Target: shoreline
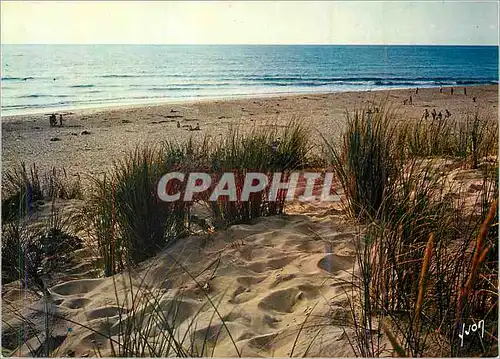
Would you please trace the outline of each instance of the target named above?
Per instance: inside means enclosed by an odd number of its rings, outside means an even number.
[[[498,87],[498,84],[474,84],[476,85],[436,86],[413,86],[382,88],[351,90],[327,91],[317,91],[281,92],[234,95],[198,97],[188,97],[184,99],[160,99],[156,100],[148,99],[139,102],[129,103],[90,104],[88,105],[69,107],[48,107],[18,112],[20,113],[5,114],[0,111],[0,118],[3,120],[26,116],[45,115],[47,116],[52,113],[59,114],[76,113],[80,114],[100,112],[112,110],[138,109],[144,107],[149,107],[175,105],[188,105],[205,102],[224,101],[255,100],[282,97],[292,97],[306,95],[352,94],[353,93],[381,93],[395,91],[422,89],[432,89],[441,88],[445,89],[454,88],[460,89],[465,88]]]

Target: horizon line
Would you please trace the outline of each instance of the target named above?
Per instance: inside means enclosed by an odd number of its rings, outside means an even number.
[[[160,46],[465,46],[476,46],[499,47],[500,44],[474,44],[452,43],[435,44],[423,43],[390,43],[388,44],[380,43],[304,43],[1,43],[1,45],[38,45],[42,46],[59,45],[120,45],[145,46],[149,45]]]

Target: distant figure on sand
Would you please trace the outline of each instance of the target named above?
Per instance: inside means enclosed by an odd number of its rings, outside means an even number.
[[[451,95],[455,94],[454,93],[454,90],[452,86],[451,91]]]
[[[447,118],[451,117],[451,114],[448,109],[445,109],[445,118]]]
[[[406,99],[404,99],[403,102],[404,105],[406,105],[408,100]]]
[[[427,120],[429,116],[429,113],[427,109],[425,109],[423,117]]]
[[[441,111],[440,111],[437,116],[437,119],[440,120],[442,119],[442,115]]]
[[[280,142],[280,138],[278,138],[278,139],[272,142],[271,147],[274,152],[276,152],[278,150]]]
[[[464,91],[464,95],[467,96],[467,90],[465,86],[463,90]]]
[[[440,88],[440,93],[444,92],[443,91],[443,88],[441,86]]]
[[[179,121],[177,121],[177,128],[180,128],[181,126]]]
[[[52,127],[56,126],[57,122],[56,116],[55,114],[51,114],[49,118],[50,126]]]
[[[412,105],[412,97],[410,94],[409,100],[409,104]]]
[[[63,124],[63,117],[61,113],[59,116],[59,124],[61,128]]]
[[[476,97],[474,95],[473,100],[474,104],[476,101]]]
[[[431,114],[433,118],[434,121],[435,119],[437,114],[435,109],[433,109],[431,113]]]
[[[418,89],[419,91],[418,86],[415,91],[415,94],[418,94]]]

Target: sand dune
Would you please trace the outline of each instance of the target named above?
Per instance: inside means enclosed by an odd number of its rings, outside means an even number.
[[[64,271],[80,274],[49,288],[50,296],[48,304],[15,287],[14,283],[3,287],[3,300],[7,305],[3,312],[4,321],[10,325],[4,331],[4,339],[15,340],[21,321],[9,309],[18,308],[32,325],[25,335],[34,336],[28,343],[36,349],[44,339],[44,310],[54,315],[51,319],[52,341],[57,344],[57,355],[74,354],[78,356],[112,355],[109,336],[117,343],[122,341],[129,325],[134,324],[149,343],[161,343],[169,329],[183,345],[205,355],[226,356],[309,356],[331,357],[354,356],[350,343],[353,336],[350,308],[346,294],[352,290],[350,283],[356,273],[355,247],[361,228],[346,220],[340,208],[313,203],[306,205],[290,204],[288,211],[296,214],[258,219],[254,224],[236,225],[215,235],[193,236],[180,240],[173,246],[131,272],[109,278],[90,278],[91,272],[81,272],[82,263]],[[462,169],[449,160],[438,160],[435,171],[447,170],[450,193],[469,210],[481,208],[476,199],[481,186],[481,170]],[[25,343],[15,354],[28,355],[28,347]],[[77,255],[88,260],[88,249],[82,249]],[[457,194],[457,186],[463,189]]]
[[[343,337],[342,321],[347,327],[349,318],[342,282],[350,280],[354,266],[354,248],[352,242],[356,235],[355,229],[337,219],[326,216],[318,220],[302,215],[281,217],[263,219],[252,225],[237,225],[207,240],[194,236],[181,241],[168,251],[145,263],[128,279],[126,275],[102,279],[83,279],[68,281],[51,287],[50,311],[75,323],[59,319],[53,336],[67,336],[57,351],[61,354],[74,351],[77,356],[94,354],[98,347],[102,354],[111,354],[109,340],[82,326],[113,336],[117,341],[124,328],[123,322],[134,319],[126,313],[134,312],[136,321],[140,317],[139,312],[148,310],[144,301],[133,311],[129,293],[146,295],[138,287],[146,288],[157,296],[159,306],[170,320],[179,338],[185,337],[185,345],[196,343],[201,347],[206,337],[212,345],[216,356],[233,356],[239,354],[245,356],[289,356],[296,340],[294,352],[302,356],[313,338],[316,344],[309,348],[308,355],[321,356],[353,356],[348,340]],[[159,321],[148,334],[151,341],[161,340],[165,330]],[[179,262],[196,278],[197,283],[173,262],[173,258],[179,258]],[[32,308],[43,311],[43,301],[33,302]],[[213,307],[207,303],[207,295],[218,308],[218,314],[214,314]],[[25,311],[31,319],[40,317],[40,313]],[[203,271],[214,259],[219,263]],[[335,318],[339,319],[337,324],[331,325]],[[172,307],[176,308],[177,314],[173,315]],[[315,334],[322,327],[321,333]]]

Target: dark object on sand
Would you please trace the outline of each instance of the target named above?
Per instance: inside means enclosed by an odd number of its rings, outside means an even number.
[[[476,101],[476,97],[474,95],[473,100],[474,104]]]
[[[409,104],[412,105],[412,97],[410,94],[409,100]]]
[[[60,141],[61,139],[57,137],[54,137],[49,140],[55,142],[56,141]]]
[[[445,118],[447,118],[451,117],[451,114],[448,109],[445,109]]]
[[[435,120],[437,114],[435,109],[433,109],[431,113],[433,120]]]
[[[451,95],[455,94],[454,93],[454,90],[452,86],[451,91]]]
[[[62,127],[63,123],[63,117],[61,113],[59,116],[59,126]]]
[[[415,91],[415,94],[418,94],[419,88],[418,90],[418,86]]]
[[[442,115],[441,111],[440,111],[437,116],[437,119],[440,120],[442,119]]]
[[[408,100],[406,99],[403,100],[403,105],[406,105]]]
[[[465,86],[464,89],[464,95],[467,96],[467,90]]]
[[[427,120],[429,116],[429,113],[427,109],[425,109],[423,117]]]
[[[278,139],[272,142],[271,147],[272,151],[277,152],[278,149],[280,144],[280,138],[278,138]]]
[[[169,111],[172,113],[176,113],[179,111],[172,109]]]
[[[92,133],[89,131],[85,130],[81,132],[81,135],[89,135]]]
[[[196,126],[196,127],[193,128],[192,125],[189,125],[189,126],[188,130],[191,131],[196,131],[200,130],[200,127],[198,122]]]
[[[56,116],[55,114],[51,114],[49,118],[49,122],[51,127],[53,127],[57,125],[57,121]]]
[[[180,128],[181,126],[179,121],[177,121],[177,128]]]
[[[443,88],[441,86],[440,88],[440,93],[444,92],[443,91]]]

